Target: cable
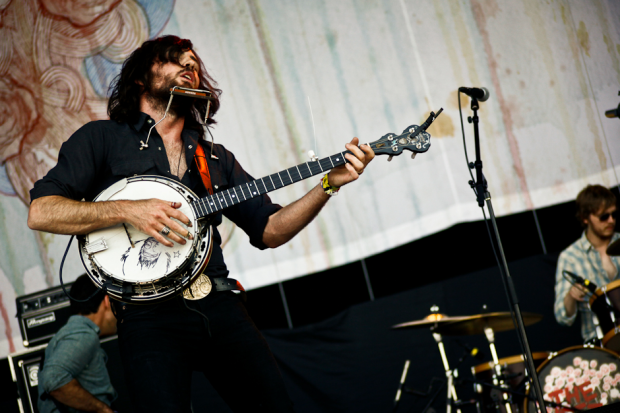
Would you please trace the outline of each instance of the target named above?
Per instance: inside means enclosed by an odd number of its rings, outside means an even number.
[[[206,320],[205,326],[206,326],[209,337],[212,337],[212,335],[210,327],[210,321],[208,317],[206,315],[199,311],[188,306],[187,301],[185,298],[181,297],[181,299],[186,308],[187,309],[194,312],[198,314]]]
[[[461,97],[461,92],[457,92],[459,108],[460,121],[462,132],[464,151],[465,156],[467,165],[467,169],[470,175],[472,181],[475,179],[471,170],[470,163],[468,156],[465,136],[463,118],[462,114]],[[474,188],[474,192],[477,196],[477,194]]]
[[[68,253],[69,249],[75,235],[72,235],[70,239],[64,254],[62,258],[60,266],[59,273],[60,284],[65,295],[71,300],[77,302],[88,302],[93,298],[101,291],[98,286],[96,291],[90,296],[86,299],[82,300],[77,299],[71,296],[67,291],[64,285],[62,275],[62,271],[66,257]]]

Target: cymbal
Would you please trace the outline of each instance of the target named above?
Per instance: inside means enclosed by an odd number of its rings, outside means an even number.
[[[450,317],[444,314],[438,313],[433,313],[428,315],[423,319],[399,324],[392,326],[393,329],[408,328],[420,328],[424,327],[437,325],[454,322],[464,321],[472,318],[476,316],[460,316]]]
[[[607,255],[612,256],[620,256],[620,239],[618,239],[610,244],[607,249],[606,251]]]
[[[515,328],[510,312],[497,312],[472,316],[470,319],[448,323],[438,326],[435,331],[443,335],[472,335],[483,334],[486,327],[492,328],[494,332],[499,332],[511,330]],[[540,314],[523,312],[522,317],[525,326],[531,325],[540,321],[544,317]]]

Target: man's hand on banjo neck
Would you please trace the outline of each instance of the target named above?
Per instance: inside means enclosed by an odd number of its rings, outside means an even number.
[[[72,200],[61,196],[46,196],[34,200],[29,209],[28,224],[31,229],[59,234],[76,235],[86,234],[98,229],[104,228],[123,223],[130,224],[141,232],[154,238],[163,245],[170,247],[174,245],[170,240],[180,244],[185,244],[186,240],[177,234],[185,235],[188,231],[172,218],[179,220],[187,225],[191,223],[188,217],[177,209],[183,205],[179,202],[173,202],[156,199],[141,200],[135,201],[127,200],[96,202],[84,202]],[[168,239],[160,233],[166,226],[169,230]]]

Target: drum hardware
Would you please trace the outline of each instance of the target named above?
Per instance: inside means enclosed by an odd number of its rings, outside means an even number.
[[[474,391],[478,394],[485,412],[506,412],[505,403],[498,403],[504,399],[504,394],[508,393],[512,411],[518,411],[523,401],[525,389],[529,379],[527,372],[523,355],[517,355],[499,359],[497,363],[491,361],[475,366],[471,368],[472,374],[474,378]],[[536,352],[532,355],[535,365],[537,366],[547,359],[550,353],[546,352]]]
[[[596,338],[596,339],[592,341],[595,342],[598,347],[603,347],[604,332],[603,331],[599,321],[598,318],[595,313],[592,313],[593,323],[595,327],[597,337]]]
[[[403,370],[399,384],[396,395],[395,397],[393,410],[396,410],[397,407],[402,393],[402,391],[406,378],[410,364],[410,360],[406,360],[404,365]]]
[[[616,280],[606,285],[596,289],[589,299],[589,307],[593,313],[595,325],[597,325],[597,335],[600,339],[603,347],[616,352],[620,352],[620,280]]]
[[[476,386],[486,387],[492,390],[496,390],[502,392],[506,391],[511,393],[514,396],[518,396],[530,402],[536,402],[536,398],[533,396],[518,390],[497,386],[487,382],[481,380],[471,379],[463,379],[463,381],[471,382]],[[549,408],[556,408],[565,409],[560,411],[556,413],[572,411],[577,412],[585,411],[563,403],[558,403],[553,401],[545,400],[546,406]],[[528,388],[529,386],[529,378],[528,380]]]
[[[492,328],[487,326],[483,329],[488,342],[492,357],[494,367],[493,372],[493,385],[503,387],[504,389],[501,394],[502,402],[505,408],[506,413],[512,413],[512,398],[510,393],[504,390],[508,388],[508,386],[504,381],[499,378],[502,374],[501,366],[499,363],[499,358],[498,358],[494,340],[494,333]],[[496,410],[500,412],[500,402],[496,399]]]
[[[458,370],[450,368],[447,358],[441,334],[435,331],[440,325],[464,321],[471,319],[476,316],[470,316],[450,317],[439,312],[439,308],[434,304],[431,308],[431,313],[421,320],[398,324],[393,326],[392,329],[409,328],[416,328],[429,327],[438,346],[440,354],[446,377],[447,390],[446,413],[451,413],[453,405],[460,406],[460,402],[458,398],[454,384],[454,377],[458,375]],[[459,413],[461,412],[459,407],[455,410]],[[458,363],[463,361],[463,357]]]
[[[432,377],[430,382],[426,391],[421,391],[404,386],[402,388],[402,392],[422,397],[427,397],[432,394],[431,398],[421,412],[422,413],[426,413],[441,392],[447,382],[444,379],[436,377]],[[435,390],[432,388],[437,381],[442,384]],[[394,413],[398,406],[398,400],[395,400],[393,411]],[[401,390],[401,386],[399,384],[399,391]]]
[[[429,327],[438,346],[445,372],[448,386],[447,393],[447,413],[451,412],[452,406],[460,406],[453,379],[458,378],[458,368],[451,369],[448,363],[443,342],[442,335],[470,335],[485,334],[487,339],[493,360],[492,365],[494,384],[505,390],[502,394],[503,405],[507,413],[512,413],[512,399],[507,385],[503,376],[494,341],[494,333],[515,329],[511,313],[507,312],[499,312],[465,316],[450,316],[440,313],[438,306],[432,306],[430,314],[423,319],[394,325],[393,329]],[[531,325],[541,320],[543,315],[525,312],[521,314],[525,326]],[[463,361],[462,357],[458,364]]]
[[[465,320],[457,321],[439,326],[436,330],[445,334],[452,335],[469,335],[484,334],[487,340],[492,357],[493,369],[492,380],[494,385],[506,389],[510,386],[501,378],[502,374],[501,367],[497,353],[494,337],[495,331],[507,331],[515,328],[512,318],[512,314],[507,312],[497,312],[473,316]],[[502,391],[501,396],[501,401],[497,401],[503,406],[503,410],[507,413],[513,413],[512,405],[513,403],[511,393],[507,391]],[[524,325],[530,325],[542,320],[542,315],[533,313],[522,312]],[[502,411],[498,404],[495,410]]]
[[[456,368],[454,371],[450,369],[445,350],[443,343],[441,334],[433,332],[432,335],[438,345],[447,380],[447,392],[446,409],[446,413],[451,413],[452,403],[458,401],[458,397],[453,382],[455,374],[458,374]],[[460,413],[460,409],[457,409],[457,412]]]

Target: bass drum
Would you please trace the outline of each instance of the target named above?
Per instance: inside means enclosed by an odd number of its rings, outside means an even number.
[[[585,346],[574,346],[553,354],[537,368],[537,372],[540,383],[544,393],[543,397],[545,401],[552,401],[559,404],[569,405],[576,409],[583,410],[589,410],[606,405],[620,402],[620,358],[617,353],[604,348]],[[529,413],[537,413],[534,391],[528,391],[528,397],[524,404],[524,412]],[[547,413],[561,413],[571,411],[560,407],[547,407]]]

